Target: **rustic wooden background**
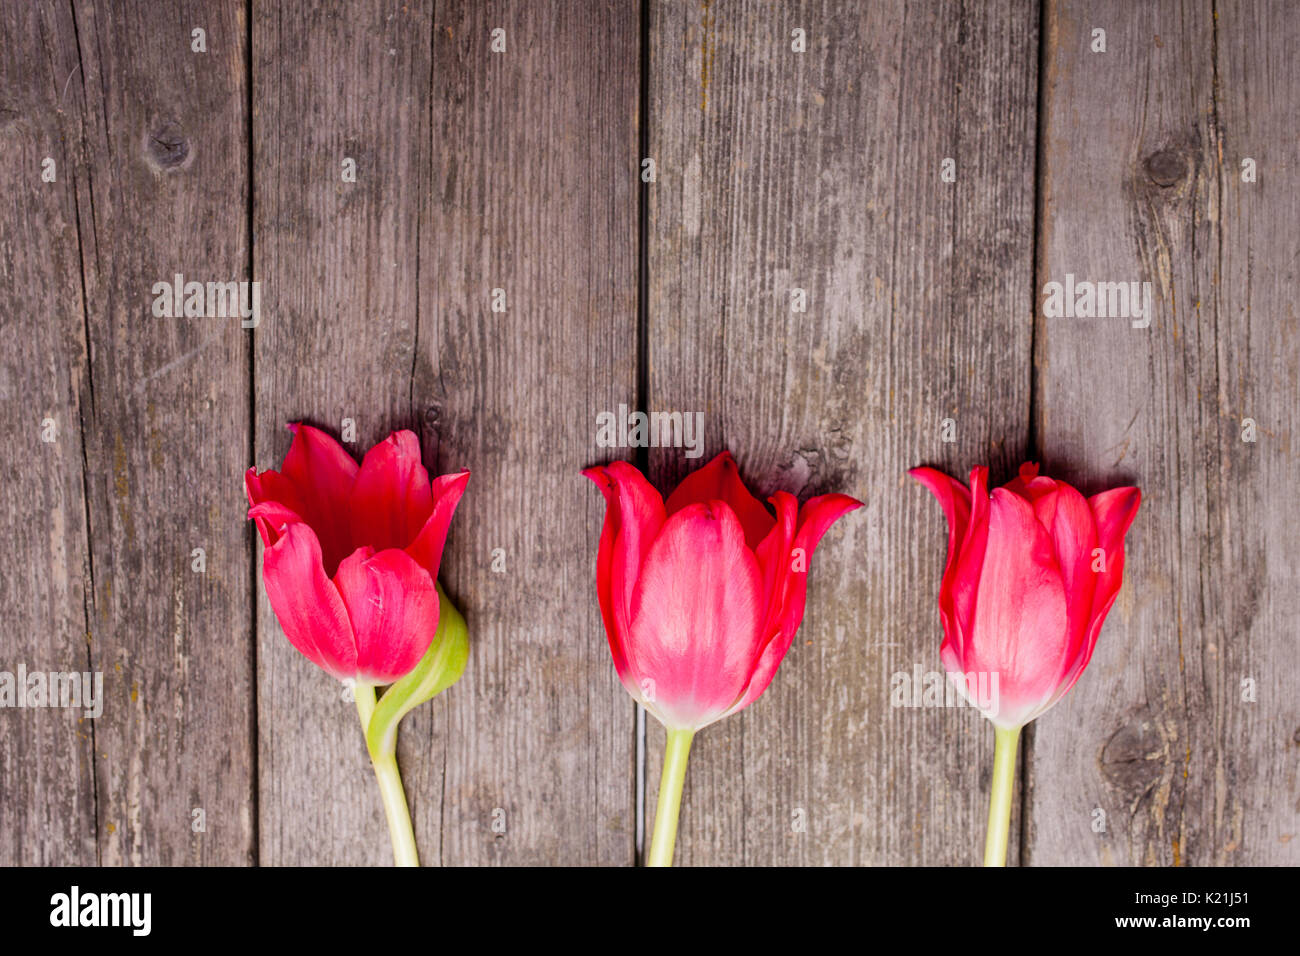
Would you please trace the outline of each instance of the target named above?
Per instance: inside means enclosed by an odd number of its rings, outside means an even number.
[[[1293,425],[1300,398],[1300,165],[1296,5],[1278,2],[900,2],[353,0],[349,3],[4,1],[0,10],[0,431],[4,438],[3,669],[102,670],[107,701],[97,721],[66,710],[0,711],[0,864],[382,864],[392,857],[352,704],[285,641],[260,589],[260,546],[245,516],[244,468],[278,466],[289,444],[285,421],[357,425],[356,454],[397,427],[419,432],[431,470],[474,472],[443,561],[445,584],[472,626],[473,653],[463,681],[404,723],[399,754],[426,864],[633,864],[653,806],[663,731],[641,725],[609,662],[593,588],[603,502],[578,469],[609,457],[595,445],[594,414],[619,405],[704,411],[708,455],[729,447],[759,490],[854,493],[867,504],[830,532],[814,564],[805,627],[769,691],[753,708],[700,734],[690,767],[677,856],[685,864],[970,864],[980,859],[993,733],[973,711],[890,707],[891,674],[939,668],[936,594],[947,536],[939,507],[903,473],[923,462],[960,474],[985,461],[1001,482],[1028,456],[1090,491],[1127,481],[1144,489],[1121,592],[1090,668],[1071,695],[1027,734],[1010,856],[1024,865],[1300,863],[1300,664],[1300,456]],[[1145,331],[1120,320],[1043,319],[1039,290],[1070,271],[1081,278],[1151,281],[1156,314]],[[151,286],[177,273],[200,280],[261,282],[263,321],[153,318]],[[676,450],[639,456],[665,489],[694,465]],[[506,289],[508,313],[490,312],[491,289]],[[791,312],[791,289],[808,290],[808,312]],[[656,182],[640,182],[641,157],[656,160]]]

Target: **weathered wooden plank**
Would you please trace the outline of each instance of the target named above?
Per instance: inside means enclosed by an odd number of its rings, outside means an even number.
[[[255,334],[257,467],[279,467],[291,441],[284,423],[307,420],[340,438],[345,418],[355,425],[355,457],[397,428],[422,428],[412,403],[411,373],[419,313],[419,239],[421,195],[428,185],[431,2],[389,5],[377,2],[255,6],[253,21],[254,89],[255,274],[263,284],[264,321]],[[383,813],[352,700],[337,683],[298,654],[285,639],[260,586],[261,544],[258,545],[258,587],[260,852],[265,864],[388,864],[392,859]],[[432,733],[434,707],[429,707],[404,722],[400,757],[421,847],[437,844],[442,743],[412,748],[411,743]],[[449,471],[461,464],[428,456],[429,470]],[[355,183],[343,180],[347,159],[355,161]]]
[[[680,863],[967,863],[979,858],[993,734],[976,712],[891,708],[891,675],[941,669],[936,595],[947,537],[939,509],[903,473],[921,462],[958,472],[986,462],[1004,479],[1020,458],[1028,432],[1033,160],[1037,42],[1035,4],[1006,1],[977,16],[956,4],[749,3],[657,4],[653,7],[650,153],[658,161],[658,181],[651,189],[649,406],[705,412],[707,455],[732,448],[747,479],[765,494],[782,487],[803,497],[837,489],[867,502],[828,535],[813,566],[805,625],[770,689],[752,708],[700,733],[690,768],[678,847]],[[652,453],[657,478],[668,488],[690,467],[680,451]],[[652,817],[664,733],[651,721],[648,814]],[[807,313],[792,312],[795,288],[808,291]],[[956,159],[956,182],[941,182],[941,162]],[[806,31],[807,53],[792,52],[795,28]],[[956,443],[941,441],[944,418],[955,421]],[[806,833],[793,825],[802,810]]]
[[[548,11],[517,6],[441,5],[432,24],[428,4],[399,11],[377,4],[260,15],[255,22],[258,272],[267,284],[267,324],[257,333],[259,464],[278,462],[289,444],[281,422],[304,417],[337,431],[344,417],[357,422],[358,453],[396,427],[420,431],[429,467],[439,472],[468,467],[474,473],[448,543],[442,578],[471,625],[472,661],[462,682],[404,722],[399,753],[424,862],[628,862],[631,858],[631,707],[608,666],[594,594],[594,558],[601,511],[577,472],[594,458],[594,405],[628,400],[635,378],[635,75],[624,70],[637,42],[635,10],[587,12],[579,3]],[[262,601],[262,848],[267,862],[386,862],[389,853],[378,800],[349,704],[287,645]],[[357,158],[357,183],[341,183],[341,161]],[[320,68],[282,73],[275,64],[287,57]],[[506,29],[506,52],[490,52],[491,29]],[[505,289],[507,313],[489,311],[494,288]]]
[[[449,591],[466,611],[473,645],[467,676],[446,695],[447,728],[431,748],[446,763],[441,858],[445,863],[628,864],[634,847],[633,708],[613,670],[596,601],[595,560],[605,504],[597,490],[578,474],[583,466],[608,460],[610,451],[595,446],[597,412],[632,403],[636,378],[637,175],[636,144],[638,13],[635,4],[479,2],[439,4],[435,12],[432,181],[421,243],[421,324],[411,395],[445,461],[474,472],[444,566]],[[505,52],[491,52],[491,30],[504,29]],[[493,289],[503,290],[507,312],[491,312]]]
[[[1210,540],[1213,571],[1205,591],[1207,606],[1217,619],[1217,655],[1207,647],[1204,682],[1217,706],[1214,718],[1204,721],[1193,744],[1193,762],[1203,779],[1205,807],[1198,845],[1185,844],[1189,862],[1223,865],[1300,863],[1300,783],[1297,779],[1300,721],[1300,697],[1295,693],[1297,633],[1300,610],[1300,460],[1295,417],[1300,406],[1300,335],[1296,291],[1300,286],[1300,188],[1300,141],[1296,134],[1296,105],[1300,100],[1300,65],[1294,56],[1300,32],[1294,5],[1271,0],[1255,5],[1216,4],[1216,114],[1220,154],[1219,209],[1222,218],[1217,309],[1218,428],[1208,428],[1207,445],[1218,458],[1211,484],[1217,528]],[[1248,678],[1257,686],[1257,703],[1243,701],[1243,681]],[[1247,417],[1260,431],[1254,444],[1242,442]],[[1256,182],[1243,181],[1243,161],[1257,163]]]
[[[241,3],[212,3],[198,17],[148,3],[74,3],[69,16],[45,12],[47,33],[80,59],[59,80],[62,109],[82,112],[80,134],[66,142],[75,176],[89,372],[80,412],[89,521],[89,555],[66,554],[69,575],[89,564],[89,660],[104,677],[104,713],[93,725],[98,855],[103,864],[249,863],[253,852],[251,674],[248,551],[238,480],[249,442],[247,342],[238,318],[166,317],[156,314],[154,285],[182,274],[187,281],[224,282],[247,279],[246,47]],[[205,53],[193,50],[193,29],[203,28]],[[57,304],[60,310],[78,308],[76,298]]]
[[[1049,3],[1044,95],[1043,207],[1038,288],[1071,272],[1080,280],[1151,282],[1153,305],[1150,327],[1136,328],[1122,318],[1038,318],[1036,369],[1039,398],[1038,441],[1050,470],[1091,490],[1129,481],[1144,489],[1143,507],[1130,534],[1124,587],[1108,619],[1091,666],[1068,699],[1039,722],[1032,744],[1029,860],[1035,863],[1178,864],[1296,863],[1297,799],[1293,737],[1300,710],[1286,677],[1293,674],[1298,554],[1293,426],[1299,368],[1294,304],[1297,143],[1291,128],[1300,75],[1286,53],[1297,37],[1294,16],[1283,4],[1216,5],[1208,3]],[[1242,183],[1239,162],[1249,155],[1262,165],[1258,183]],[[1258,422],[1258,441],[1242,441],[1244,418]],[[1106,53],[1091,52],[1095,29],[1106,30]],[[1255,681],[1257,702],[1243,701],[1243,680]]]
[[[0,301],[6,303],[0,333],[0,431],[6,438],[1,480],[7,503],[1,525],[6,546],[0,556],[0,597],[7,611],[0,666],[16,682],[20,666],[29,671],[89,671],[86,518],[82,469],[82,414],[90,412],[80,261],[83,250],[78,237],[78,203],[86,201],[86,178],[80,150],[82,96],[79,82],[63,97],[66,80],[80,78],[71,8],[46,10],[33,4],[9,4],[0,9],[0,230]],[[96,863],[92,720],[80,709],[2,710],[0,721],[0,865]],[[43,181],[43,169],[51,169],[53,182]]]

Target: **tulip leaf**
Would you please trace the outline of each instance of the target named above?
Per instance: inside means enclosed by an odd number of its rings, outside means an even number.
[[[467,664],[469,647],[467,626],[463,616],[447,597],[440,584],[436,584],[439,601],[439,622],[433,640],[424,656],[412,671],[390,686],[380,698],[367,729],[367,745],[372,755],[395,753],[398,724],[406,714],[456,682],[462,675]]]

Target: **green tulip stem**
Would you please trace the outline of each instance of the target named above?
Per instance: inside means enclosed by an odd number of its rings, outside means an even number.
[[[385,747],[377,748],[368,747],[378,783],[392,842],[395,866],[419,866],[418,857],[412,825],[395,754],[396,733],[384,736]],[[363,730],[368,737],[376,705],[375,686],[358,682],[353,690]]]
[[[691,744],[695,731],[687,729],[678,730],[668,729],[667,739],[650,853],[646,866],[665,867],[672,865],[681,799]]]
[[[988,866],[1005,867],[1006,861],[1011,811],[1014,788],[1017,748],[1021,727],[1006,729],[998,727],[995,731],[995,750],[984,865]]]

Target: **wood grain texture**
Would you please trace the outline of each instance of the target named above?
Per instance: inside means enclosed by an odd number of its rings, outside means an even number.
[[[1126,482],[1141,486],[1145,500],[1129,538],[1124,587],[1108,619],[1089,670],[1066,700],[1038,723],[1032,743],[1029,862],[1176,865],[1272,864],[1297,862],[1296,699],[1287,682],[1294,669],[1297,564],[1296,457],[1293,436],[1298,360],[1294,298],[1297,146],[1292,125],[1300,75],[1285,52],[1294,40],[1294,14],[1282,4],[1118,3],[1051,3],[1047,32],[1039,287],[1072,271],[1079,279],[1152,282],[1155,314],[1146,330],[1119,319],[1037,319],[1038,441],[1050,471],[1091,491]],[[1239,163],[1247,155],[1260,161],[1260,181],[1242,183]],[[1258,421],[1258,442],[1243,442],[1243,418]],[[1106,53],[1089,49],[1094,28],[1106,29]],[[1242,699],[1247,678],[1256,684],[1257,702]],[[1105,811],[1105,832],[1094,831],[1097,808]]]
[[[1,526],[7,545],[0,554],[0,599],[7,610],[0,669],[14,676],[21,665],[32,671],[85,671],[90,668],[87,527],[82,468],[82,414],[91,410],[84,330],[78,204],[86,200],[86,179],[81,150],[81,84],[62,99],[64,85],[79,63],[70,8],[49,12],[31,4],[8,4],[0,9],[0,298],[5,304],[0,334],[0,429],[7,438],[0,480],[7,501]],[[33,710],[0,711],[0,864],[58,864],[97,862],[92,723],[81,710]],[[47,157],[54,161],[55,182],[42,182],[42,165]]]
[[[77,4],[77,25],[88,117],[92,203],[81,204],[82,235],[94,234],[95,258],[84,257],[94,410],[85,428],[93,585],[92,658],[112,689],[95,733],[101,861],[105,864],[246,864],[253,859],[252,669],[247,536],[238,522],[245,503],[231,472],[245,465],[249,441],[247,333],[236,318],[154,319],[152,285],[178,273],[205,283],[248,280],[247,35],[243,4],[227,0],[205,5],[198,22],[183,10],[146,3]],[[206,32],[206,53],[191,50],[193,28]],[[195,548],[204,549],[204,572],[194,571]],[[203,830],[195,829],[195,809],[203,811]]]
[[[1217,4],[1216,52],[1220,235],[1216,313],[1217,421],[1206,427],[1207,460],[1212,461],[1213,530],[1202,566],[1203,600],[1217,620],[1199,679],[1216,707],[1200,720],[1193,748],[1202,798],[1200,840],[1187,848],[1188,863],[1300,865],[1300,696],[1295,693],[1297,632],[1300,610],[1300,438],[1295,424],[1300,402],[1300,321],[1296,297],[1300,284],[1300,188],[1300,141],[1296,134],[1296,105],[1300,100],[1300,66],[1295,57],[1297,26],[1295,6],[1271,0],[1247,6]],[[1242,162],[1249,157],[1262,169],[1253,185],[1242,181]],[[1243,419],[1251,418],[1260,432],[1252,445],[1242,442]],[[1242,682],[1249,677],[1256,685],[1257,703],[1244,702]]]
[[[634,855],[634,711],[610,661],[596,599],[595,562],[605,502],[579,471],[611,454],[595,446],[597,412],[633,402],[636,377],[637,174],[636,141],[638,18],[635,4],[466,2],[439,4],[435,17],[433,130],[434,166],[424,233],[420,338],[412,393],[446,460],[473,473],[444,564],[447,588],[466,610],[473,648],[466,677],[445,695],[448,733],[438,748],[446,759],[441,860],[460,864],[630,864]],[[505,52],[488,47],[494,29],[504,29]],[[494,288],[504,292],[506,312],[490,311]]]
[[[946,534],[940,510],[904,471],[925,462],[959,473],[981,462],[1005,476],[1022,453],[1028,432],[1033,172],[1037,39],[1034,3],[995,4],[981,21],[954,4],[729,3],[653,4],[650,137],[659,177],[651,191],[649,407],[704,412],[708,456],[730,447],[751,485],[766,495],[781,487],[803,498],[832,490],[853,494],[867,503],[828,534],[811,568],[807,615],[795,643],[767,693],[748,710],[698,735],[687,781],[677,858],[682,864],[946,864],[976,861],[984,829],[992,734],[974,711],[891,708],[891,676],[940,670],[937,589]],[[678,450],[652,453],[656,480],[667,489],[691,467]],[[664,734],[651,722],[648,814],[651,818]],[[808,290],[808,313],[792,312],[793,288]],[[941,161],[956,159],[957,182],[941,182]],[[793,29],[806,30],[807,53],[792,52]],[[956,421],[956,442],[940,440],[945,417]]]
[[[63,563],[48,576],[53,589],[85,595],[85,619],[70,634],[58,611],[37,639],[58,642],[60,653],[29,665],[81,664],[104,674],[104,715],[77,731],[94,742],[94,820],[85,815],[82,767],[38,793],[33,823],[65,806],[78,836],[63,858],[53,846],[34,858],[56,862],[86,861],[85,826],[91,822],[95,858],[105,864],[250,863],[253,827],[250,624],[247,540],[237,521],[243,507],[230,475],[244,463],[248,441],[246,337],[237,319],[156,317],[153,286],[181,272],[188,280],[225,282],[247,278],[247,168],[239,144],[246,142],[244,21],[239,3],[209,4],[199,21],[144,3],[86,3],[59,9],[45,4],[21,32],[48,50],[39,78],[43,101],[31,130],[62,134],[62,140],[42,145],[59,156],[62,203],[27,228],[51,232],[55,282],[46,315],[31,314],[24,323],[49,322],[46,344],[65,353],[24,369],[47,395],[69,451],[81,440],[81,462],[67,454],[41,494],[57,506],[37,516]],[[67,713],[49,710],[35,719],[56,740]],[[207,53],[191,51],[191,28],[206,29]],[[84,338],[66,334],[71,315],[83,324]],[[76,483],[85,486],[84,515],[77,508]],[[87,545],[62,552],[58,543],[84,540]],[[193,550],[203,549],[203,570],[195,571]],[[80,478],[62,470],[79,463]]]

